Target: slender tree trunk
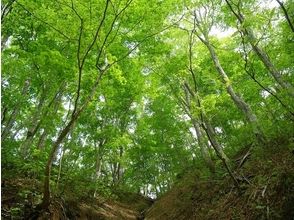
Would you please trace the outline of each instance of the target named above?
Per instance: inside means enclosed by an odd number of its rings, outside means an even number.
[[[121,166],[121,162],[119,162],[118,165],[117,178],[118,182],[120,182],[122,178],[123,174],[123,167]],[[122,159],[123,153],[124,151],[122,146],[120,146],[119,151],[119,158]]]
[[[212,126],[208,120],[209,119],[204,118],[204,124],[203,122],[204,127],[203,127],[206,132],[207,135],[211,144],[219,158],[223,161],[224,161],[228,164],[229,163],[229,159],[225,153],[224,154],[223,149],[222,147],[217,140],[215,133],[215,132]]]
[[[117,177],[117,173],[116,175],[117,169],[117,162],[115,162],[111,164],[111,168],[112,180],[112,184],[115,185],[117,181],[116,179]]]
[[[191,33],[189,37],[189,70],[192,76],[193,82],[194,84],[195,94],[191,89],[188,84],[189,83],[184,83],[184,88],[186,92],[191,94],[200,110],[201,125],[204,130],[205,131],[209,141],[211,144],[217,155],[221,160],[233,181],[238,191],[240,190],[238,182],[231,170],[229,164],[229,159],[223,151],[222,147],[217,140],[214,130],[207,117],[201,105],[200,98],[198,94],[198,87],[195,73],[193,69],[192,60],[193,56],[192,52],[193,42],[193,34],[195,33],[200,40],[207,46],[211,54],[212,58],[217,58],[212,60],[213,61],[218,71],[223,78],[225,83],[228,82],[228,78],[226,74],[222,68],[214,51],[208,40],[208,35],[205,33],[203,33],[205,40],[196,32],[195,28],[196,22],[199,25],[198,21],[195,13],[194,20],[194,29]],[[200,30],[204,30],[201,27]]]
[[[40,136],[38,141],[37,144],[37,149],[41,149],[40,150],[44,148],[44,146],[47,134],[46,130],[44,129]]]
[[[3,124],[6,118],[7,108],[2,106],[1,111],[1,124]]]
[[[17,1],[15,0],[9,0],[11,1],[7,1],[7,3],[1,2],[1,23],[3,24],[4,21],[7,15],[12,11],[13,7],[13,3]]]
[[[21,106],[21,102],[20,102],[16,104],[5,126],[2,130],[1,137],[1,141],[3,142],[9,135],[10,131],[12,128],[15,122],[17,116],[20,110]],[[21,93],[22,97],[25,97],[28,91],[30,85],[30,81],[28,80],[26,80],[23,88]]]
[[[222,67],[217,56],[213,47],[208,40],[207,38],[205,41],[205,45],[206,45],[209,51],[215,67],[222,78],[222,80],[226,87],[226,90],[235,104],[238,108],[238,109],[242,111],[245,116],[246,119],[250,124],[255,135],[257,139],[261,144],[265,143],[265,137],[263,133],[261,128],[259,126],[258,121],[256,116],[252,111],[248,103],[245,102],[242,97],[236,94],[226,73]]]
[[[50,203],[51,192],[50,191],[50,180],[52,164],[59,146],[67,135],[71,130],[74,123],[77,119],[81,112],[82,111],[77,111],[79,112],[76,112],[66,126],[61,132],[58,137],[56,141],[53,143],[51,151],[46,165],[45,172],[44,188],[42,205],[43,209],[47,210]]]
[[[214,174],[215,172],[215,165],[211,158],[210,154],[209,153],[207,144],[203,141],[206,141],[202,138],[204,138],[202,134],[199,126],[196,122],[196,121],[192,119],[193,123],[193,126],[196,132],[197,139],[203,158],[211,173]]]
[[[251,27],[242,27],[244,28],[240,29],[244,36],[247,36],[249,42],[254,51],[258,56],[266,68],[272,76],[281,87],[287,91],[290,96],[294,97],[294,89],[293,85],[283,79],[281,74],[280,73],[276,68],[265,51],[259,46],[258,45],[258,41],[255,36],[253,32],[250,28]],[[241,25],[244,23],[245,19],[241,12],[240,7],[235,10],[229,0],[225,0],[231,11],[235,16],[237,18]]]
[[[65,149],[65,146],[63,146],[61,155],[59,161],[59,165],[58,176],[56,182],[56,190],[60,189],[59,188],[59,186],[61,175],[62,167],[62,163],[66,147]]]
[[[192,112],[191,111],[191,100],[189,97],[189,93],[185,87],[184,86],[185,100],[182,99],[178,97],[179,102],[181,105],[184,111],[190,117],[191,121],[196,133],[197,141],[201,151],[201,155],[205,162],[205,163],[211,172],[211,173],[215,173],[215,164],[214,164],[208,151],[208,145],[206,144],[203,136],[201,130],[197,121],[193,116]]]
[[[60,88],[55,94],[51,101],[48,104],[43,114],[42,115],[43,108],[45,101],[46,96],[46,92],[44,90],[40,98],[39,103],[31,120],[31,125],[28,129],[26,138],[21,146],[23,155],[26,156],[27,156],[30,146],[31,145],[36,134],[39,130],[43,121],[44,118],[46,118],[50,110],[52,105],[60,99],[62,95],[61,94],[62,87],[60,87]]]
[[[211,144],[215,151],[217,155],[221,160],[233,181],[237,189],[240,190],[239,184],[237,180],[230,167],[228,158],[224,153],[221,146],[217,140],[215,136],[215,133],[211,125],[208,121],[209,120],[205,120],[205,122],[203,125],[204,130],[205,130]]]
[[[39,129],[41,124],[41,120],[39,120],[42,110],[43,105],[45,100],[45,97],[44,92],[41,96],[39,103],[31,120],[31,126],[28,127],[26,138],[22,144],[21,147],[21,151],[23,156],[26,157],[28,154],[30,146],[32,143],[35,135]]]
[[[263,63],[266,68],[280,86],[287,91],[293,98],[294,96],[294,87],[288,82],[282,79],[282,75],[280,73],[275,67],[271,61],[269,57],[266,53],[266,52],[262,50],[262,48],[258,46],[257,41],[256,41],[252,31],[249,29],[247,32],[243,31],[244,34],[249,37],[249,42],[251,45],[253,49]]]
[[[103,163],[102,158],[103,157],[102,152],[102,148],[106,141],[104,140],[102,140],[102,142],[101,140],[97,146],[97,143],[95,143],[96,154],[95,171],[95,184],[97,184],[97,180],[99,179],[101,175],[102,163]],[[92,196],[96,197],[97,191],[98,189],[96,185],[94,193],[94,195]]]
[[[197,93],[196,94],[192,91],[187,83],[184,84],[186,90],[189,92],[194,99],[200,110],[201,120],[202,121],[201,125],[205,132],[208,138],[208,139],[217,155],[224,165],[225,168],[228,172],[234,183],[239,192],[240,189],[239,184],[237,180],[230,167],[229,162],[230,162],[228,157],[227,156],[224,152],[221,145],[218,141],[216,137],[215,132],[205,113],[201,107],[201,103]],[[195,87],[196,92],[198,87]]]
[[[96,176],[95,178],[96,180],[99,179],[100,175],[101,175],[102,159],[102,155],[101,148],[102,146],[99,142],[99,146],[95,148],[99,148],[97,150],[96,156],[95,171]]]
[[[56,94],[57,96],[58,97],[54,97],[52,101],[53,107],[53,114],[55,115],[57,112],[58,111],[62,96],[62,92]],[[37,143],[37,149],[43,149],[44,147],[44,146],[46,139],[48,133],[47,132],[45,127],[42,133],[39,138],[38,142]],[[49,113],[49,111],[48,109],[44,117],[44,118],[47,117],[47,113]],[[67,121],[68,116],[67,116],[65,121]],[[49,108],[51,106],[50,102],[49,104]],[[69,113],[68,114],[69,116]]]

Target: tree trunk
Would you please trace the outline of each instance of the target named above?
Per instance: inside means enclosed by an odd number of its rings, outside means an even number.
[[[63,157],[65,152],[65,147],[64,145],[62,151],[59,161],[59,165],[58,176],[56,182],[56,190],[60,189],[59,188],[59,184],[61,176],[62,166]]]
[[[228,172],[234,183],[239,192],[240,189],[239,184],[236,178],[231,169],[229,164],[229,160],[225,153],[223,151],[221,146],[217,140],[215,136],[215,133],[211,125],[207,119],[204,119],[203,127],[207,135],[209,140],[217,155],[221,160],[225,168]]]
[[[205,142],[204,138],[202,134],[199,126],[193,118],[192,120],[193,126],[196,132],[197,139],[201,152],[203,158],[211,173],[214,174],[215,172],[215,165],[211,158],[211,157],[208,150],[208,146]]]
[[[40,150],[44,148],[44,146],[47,134],[46,130],[44,129],[42,133],[39,138],[37,145],[37,149],[41,149]]]
[[[56,93],[57,97],[56,95],[51,102],[52,104],[54,103],[53,107],[54,111],[53,109],[53,114],[56,114],[58,110],[60,102],[62,97],[62,93],[60,92],[61,93]],[[45,127],[37,143],[37,149],[41,149],[45,147],[44,146],[47,134],[46,128]],[[44,117],[47,117],[47,113],[50,111],[48,110]],[[68,117],[67,116],[65,121],[66,122]],[[51,106],[50,102],[49,105],[50,106]],[[61,90],[60,88],[59,92]]]
[[[31,126],[29,126],[27,133],[26,139],[25,140],[21,146],[23,156],[26,157],[28,154],[30,146],[31,145],[36,134],[39,130],[41,126],[43,120],[48,114],[50,110],[50,109],[54,102],[58,102],[57,101],[60,97],[61,99],[61,95],[59,95],[62,88],[62,86],[55,94],[51,101],[48,104],[45,111],[42,116],[42,112],[45,101],[46,96],[46,92],[44,91],[40,98],[39,103],[33,116],[32,117],[31,122]]]
[[[208,151],[208,145],[206,144],[203,136],[201,130],[197,121],[193,116],[192,112],[191,111],[191,100],[189,97],[189,93],[187,90],[189,89],[184,87],[185,99],[185,101],[181,100],[181,98],[178,98],[179,101],[185,113],[190,117],[191,121],[196,133],[197,141],[201,151],[201,155],[204,160],[205,163],[211,172],[211,173],[215,173],[215,164],[214,164]],[[193,97],[194,95],[193,93],[193,95],[191,94]],[[195,86],[196,88],[196,83]]]
[[[258,56],[263,63],[266,68],[280,86],[287,91],[290,96],[294,97],[294,88],[291,84],[286,81],[283,80],[281,75],[277,69],[275,67],[271,61],[268,55],[257,45],[257,41],[252,39],[255,39],[251,30],[247,30],[249,31],[244,32],[246,31],[242,32],[247,35],[249,39],[249,43],[250,43],[254,51]]]
[[[45,171],[44,188],[42,205],[43,209],[47,210],[49,206],[50,202],[51,193],[50,192],[50,180],[51,170],[52,164],[59,146],[67,135],[71,130],[74,123],[82,112],[82,110],[79,110],[81,111],[77,111],[72,117],[71,120],[67,123],[66,127],[62,130],[57,139],[53,144],[52,147],[46,166]]]
[[[234,103],[238,108],[238,109],[242,111],[245,116],[246,119],[250,124],[254,133],[254,134],[259,142],[263,144],[264,142],[265,144],[265,137],[263,133],[261,128],[259,127],[257,118],[255,114],[252,111],[248,103],[247,103],[243,100],[241,96],[237,95],[232,86],[228,77],[226,73],[222,67],[216,54],[214,49],[208,40],[209,39],[205,39],[205,44],[209,51],[215,67],[222,78],[222,80],[226,87],[226,90],[230,96]]]
[[[7,108],[2,106],[1,111],[1,124],[3,124],[6,118]]]
[[[123,167],[121,166],[121,162],[118,163],[118,167],[117,178],[118,182],[120,182],[122,178],[123,174]],[[123,152],[123,148],[124,147],[120,146],[119,151],[119,158],[122,159],[123,154],[124,150]]]
[[[287,91],[290,96],[294,97],[294,89],[293,85],[288,82],[283,80],[281,75],[280,73],[275,67],[267,54],[262,48],[258,46],[258,41],[255,36],[253,32],[250,28],[251,27],[243,27],[239,30],[245,35],[243,36],[247,36],[249,42],[254,51],[258,56],[266,68],[272,76],[281,87]],[[238,20],[242,26],[243,22],[244,23],[245,19],[241,12],[240,8],[237,8],[236,11],[234,9],[232,5],[229,1],[230,0],[225,0],[231,11]]]
[[[209,140],[217,155],[221,160],[227,162],[225,163],[229,163],[229,159],[225,153],[224,154],[222,146],[219,143],[216,138],[215,132],[212,126],[208,120],[209,119],[204,118],[204,120],[203,127],[207,135]]]
[[[217,140],[216,137],[214,130],[201,106],[200,98],[197,94],[197,87],[195,83],[195,88],[196,94],[192,91],[187,83],[184,84],[186,90],[189,92],[194,99],[200,110],[201,120],[202,121],[201,125],[205,132],[216,154],[220,160],[221,160],[233,181],[239,192],[240,189],[239,184],[232,171],[229,165],[229,159],[223,151],[222,147]],[[195,80],[193,70],[192,72],[193,77]]]
[[[103,163],[102,158],[103,157],[102,153],[102,149],[103,145],[107,142],[105,140],[100,140],[98,146],[96,142],[95,144],[96,154],[95,171],[95,184],[97,184],[97,180],[99,179],[101,175],[102,163]],[[96,197],[97,191],[97,185],[95,188],[94,195],[92,196]]]
[[[291,30],[292,30],[293,33],[294,31],[294,26],[288,13],[283,3],[284,2],[279,1],[281,0],[276,0],[280,6],[283,11],[285,17]]]
[[[2,128],[1,138],[1,142],[3,142],[9,135],[10,131],[12,128],[15,122],[17,116],[20,110],[21,106],[21,102],[18,103],[17,102],[5,126],[3,130]],[[24,86],[22,90],[21,96],[24,97],[27,93],[30,85],[30,81],[28,80],[26,80],[24,84]]]

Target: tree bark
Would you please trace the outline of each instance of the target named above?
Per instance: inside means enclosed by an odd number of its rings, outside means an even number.
[[[191,111],[191,100],[189,97],[188,93],[184,86],[185,97],[185,101],[178,98],[181,105],[183,109],[190,118],[193,126],[195,130],[198,144],[200,148],[201,154],[203,158],[205,163],[211,172],[212,173],[214,174],[215,172],[215,164],[214,164],[208,151],[208,144],[206,144],[203,136],[201,130],[197,121],[193,116],[192,112]]]
[[[201,106],[201,102],[200,101],[199,96],[192,91],[187,83],[184,84],[186,90],[189,92],[194,99],[198,106],[200,110],[201,121],[202,121],[201,125],[205,132],[215,152],[218,157],[222,162],[225,168],[228,172],[234,183],[239,192],[240,189],[239,184],[237,180],[230,167],[229,162],[230,162],[228,157],[227,156],[224,152],[221,145],[219,143],[217,139],[213,128]],[[193,70],[191,68],[191,72],[193,76],[193,78],[195,78]],[[197,85],[195,84],[196,85],[195,89],[197,92]]]
[[[65,151],[65,146],[63,146],[61,155],[59,161],[59,167],[58,174],[56,182],[56,190],[60,189],[59,188],[59,186],[61,175],[62,167],[62,163]]]
[[[250,28],[251,27],[243,27],[240,29],[244,36],[247,36],[249,42],[251,46],[254,51],[258,56],[264,65],[271,75],[281,87],[281,88],[285,89],[290,96],[294,97],[294,89],[293,85],[283,79],[281,74],[280,73],[276,68],[265,51],[260,47],[258,45],[258,41],[255,36],[253,32]],[[245,19],[241,12],[240,8],[237,5],[237,11],[235,11],[232,5],[229,0],[225,0],[231,11],[240,23],[241,25],[244,23]]]
[[[196,121],[192,119],[193,122],[193,126],[196,132],[197,139],[203,158],[211,173],[214,174],[215,172],[215,165],[211,158],[211,157],[208,150],[208,145],[206,144],[203,136],[199,126],[196,122]]]
[[[27,128],[27,133],[26,138],[22,144],[21,145],[21,152],[24,157],[27,157],[28,155],[29,149],[35,135],[39,129],[41,124],[41,120],[39,120],[41,116],[43,105],[45,101],[45,92],[44,90],[41,96],[37,107],[30,121],[31,121],[31,125]]]
[[[220,75],[222,77],[222,81],[226,87],[226,91],[230,96],[234,103],[238,108],[238,109],[242,111],[246,119],[250,124],[254,133],[255,136],[260,143],[264,144],[265,142],[265,137],[263,133],[261,128],[259,126],[258,121],[256,116],[252,111],[248,103],[245,102],[241,96],[237,95],[233,88],[227,75],[220,63],[217,55],[213,47],[208,40],[207,38],[204,43],[208,49],[209,51],[215,67],[217,71]]]
[[[231,169],[229,164],[229,160],[227,156],[224,153],[221,146],[217,140],[215,136],[215,133],[211,125],[208,120],[205,119],[203,124],[203,128],[205,131],[209,139],[209,140],[217,155],[221,160],[225,167],[225,168],[228,172],[234,183],[234,184],[238,190],[238,191],[240,190],[239,183],[236,178]]]
[[[21,106],[21,101],[17,103],[16,104],[5,126],[2,130],[1,136],[1,140],[2,144],[3,142],[9,135],[10,131],[12,128],[16,120],[16,118],[20,110]],[[30,81],[28,80],[26,80],[23,87],[21,94],[22,97],[25,97],[28,91],[30,85]]]
[[[44,188],[42,205],[43,209],[47,210],[49,206],[50,202],[51,193],[50,192],[50,180],[52,164],[59,146],[67,135],[71,130],[74,123],[77,119],[81,112],[82,111],[78,111],[71,119],[66,126],[61,132],[58,137],[56,141],[53,143],[51,151],[46,165],[45,172]]]
[[[95,143],[96,154],[95,171],[95,182],[97,185],[97,180],[100,178],[101,174],[102,164],[103,162],[102,157],[103,159],[102,150],[103,146],[106,142],[106,140],[102,140],[98,142],[100,143],[99,144]],[[94,194],[93,196],[96,197],[97,191],[98,190],[96,185],[95,189]]]
[[[46,92],[44,91],[40,98],[39,103],[31,120],[31,125],[28,129],[26,138],[21,146],[22,152],[25,158],[29,152],[29,148],[32,143],[34,138],[36,134],[39,130],[43,121],[44,118],[46,118],[50,110],[51,106],[61,98],[61,93],[62,87],[60,87],[60,88],[55,94],[46,107],[46,109],[42,115],[43,108],[45,101],[46,96]],[[44,133],[44,131],[41,136],[41,138]],[[39,141],[38,144],[39,146]]]
[[[249,39],[249,42],[251,45],[253,49],[263,63],[266,68],[271,74],[276,81],[281,87],[287,91],[290,96],[294,97],[294,87],[289,83],[283,80],[281,75],[277,69],[275,67],[268,56],[265,51],[264,51],[257,45],[257,41],[252,39],[255,39],[251,30],[249,30],[243,33],[246,34],[246,32]]]

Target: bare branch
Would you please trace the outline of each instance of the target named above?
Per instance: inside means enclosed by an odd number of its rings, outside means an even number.
[[[282,9],[286,19],[293,33],[294,31],[294,27],[293,23],[292,23],[288,13],[283,3],[284,2],[279,1],[281,0],[276,0],[279,4],[281,8]]]
[[[49,27],[57,32],[65,38],[70,41],[74,40],[72,39],[65,34],[61,31],[55,27],[51,24],[47,22],[43,19],[37,16],[21,4],[18,2],[15,3],[21,7],[21,8],[27,12],[32,16],[36,18],[38,20],[45,24]]]
[[[76,113],[78,101],[80,96],[81,83],[82,77],[83,64],[84,64],[83,60],[81,60],[81,53],[80,51],[81,49],[83,29],[83,19],[79,14],[75,8],[74,5],[73,0],[71,0],[71,8],[77,16],[79,18],[80,22],[79,34],[78,41],[77,58],[79,72],[78,76],[78,80],[77,95],[74,104],[74,109],[72,113],[73,116]]]
[[[17,1],[15,0],[11,0],[8,3],[4,4],[3,3],[2,1],[1,3],[1,22],[3,25],[4,20],[9,13],[11,12],[13,3]]]
[[[111,24],[111,26],[105,37],[103,42],[99,50],[99,53],[96,59],[96,66],[99,70],[100,66],[99,68],[99,63],[103,50],[110,35],[114,27],[115,23],[121,14],[123,14],[123,13],[129,6],[133,0],[129,0],[124,7],[124,8],[121,9],[115,16]],[[113,38],[112,42],[114,40]]]
[[[169,29],[173,27],[177,24],[178,24],[178,22],[182,20],[183,16],[181,16],[180,19],[170,25],[167,26],[158,31],[153,33],[138,41],[137,40],[137,44],[130,50],[125,54],[112,63],[108,65],[108,69],[109,68],[115,64],[121,61],[127,57],[134,51],[143,43],[150,38],[155,36],[163,32],[164,31]]]
[[[245,63],[244,65],[244,69],[248,76],[264,90],[274,97],[292,116],[294,116],[294,112],[292,112],[290,108],[277,96],[279,95],[274,94],[271,90],[265,87],[262,83],[257,80],[255,76],[255,72],[251,68],[252,73],[248,70],[249,62],[248,58],[248,54],[246,50],[245,43],[244,35],[243,35],[242,31],[239,30],[239,32],[241,36],[242,40],[242,44],[244,55],[245,55],[243,59],[244,59]]]

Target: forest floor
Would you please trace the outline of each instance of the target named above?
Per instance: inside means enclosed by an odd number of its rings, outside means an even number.
[[[289,147],[289,143],[283,143],[279,141],[267,147],[267,151],[261,152],[252,151],[240,168],[241,159],[247,153],[247,149],[238,153],[235,158],[235,167],[234,172],[240,184],[240,190],[236,189],[228,175],[227,176],[221,166],[215,176],[204,177],[196,167],[182,174],[171,190],[166,193],[156,201],[133,193],[121,193],[118,200],[100,198],[75,201],[56,197],[50,207],[51,216],[47,215],[38,216],[32,210],[41,200],[41,186],[39,182],[28,178],[18,179],[2,179],[2,196],[1,219],[85,219],[109,219],[118,220],[122,219],[171,220],[187,220],[191,219],[202,220],[227,220],[231,219],[252,220],[273,219],[294,220],[294,154]]]
[[[38,212],[36,206],[41,200],[41,187],[40,183],[30,179],[24,178],[25,179],[6,180],[2,180],[2,193],[1,219],[11,219],[15,220],[22,219],[50,219],[54,220],[83,219],[83,220],[90,219],[96,220],[97,219],[127,219],[129,220],[144,219],[144,211],[153,204],[153,200],[149,198],[133,193],[121,193],[120,198],[114,199],[106,199],[101,197],[97,197],[94,199],[83,199],[79,198],[79,202],[74,199],[66,199],[59,197],[55,197],[49,208],[51,215],[48,213],[42,213]]]

